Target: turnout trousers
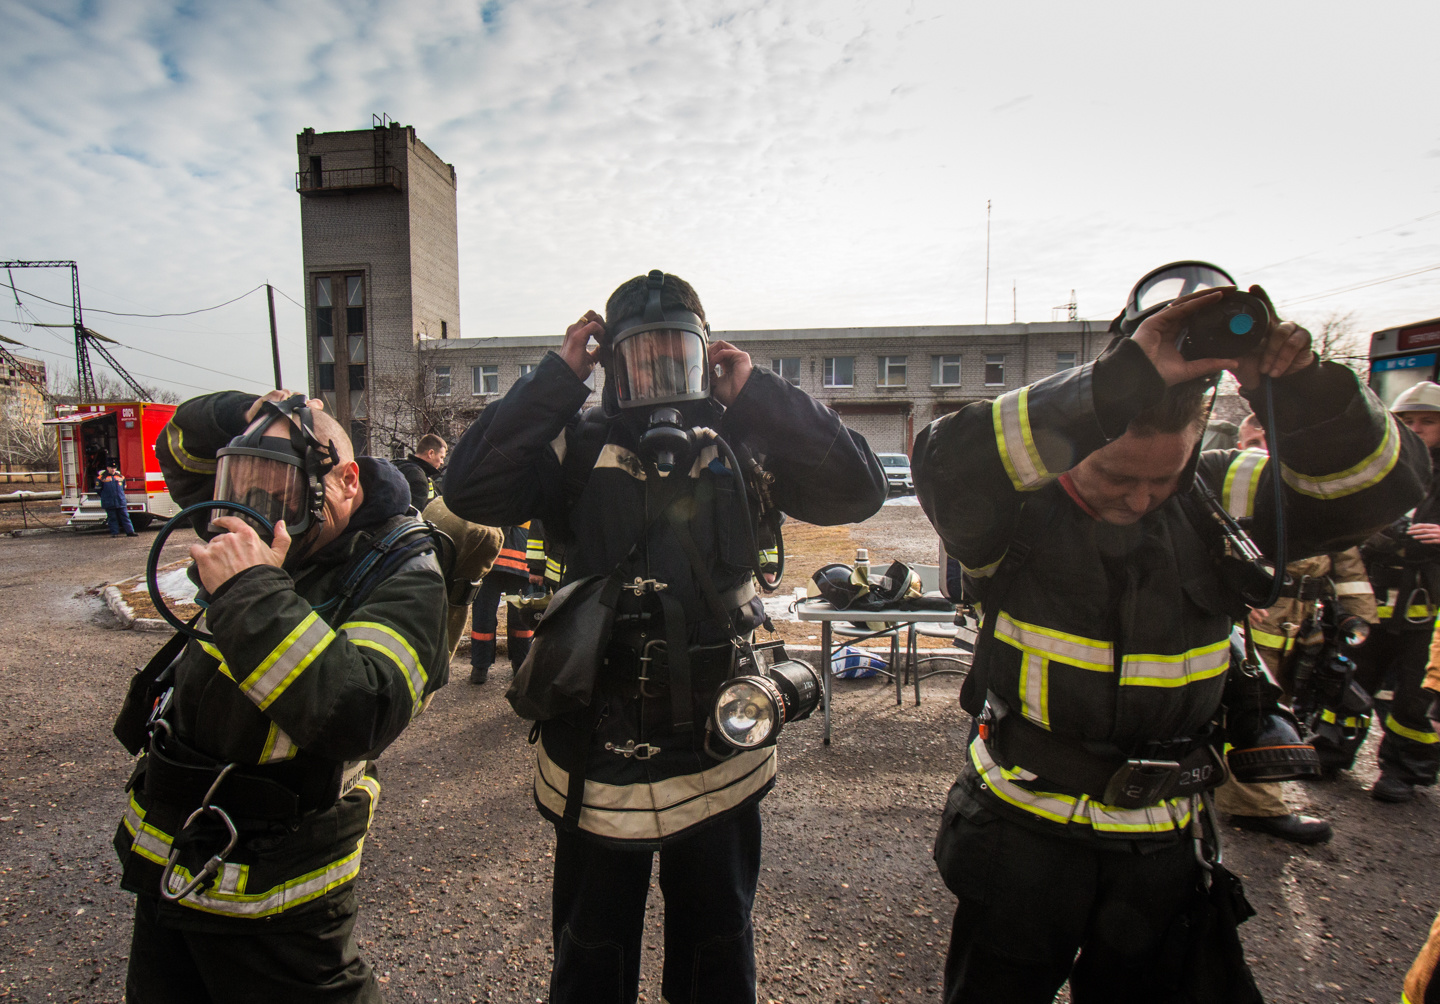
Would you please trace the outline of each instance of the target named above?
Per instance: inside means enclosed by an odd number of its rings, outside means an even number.
[[[495,660],[497,648],[498,606],[506,590],[518,593],[526,584],[526,579],[506,574],[485,576],[472,606],[471,665],[473,671],[487,671]],[[507,640],[509,660],[513,669],[519,667],[528,653],[534,632],[536,615],[532,612],[507,603]]]
[[[758,802],[665,845],[659,852],[659,886],[665,902],[662,995],[671,1004],[753,1004],[757,990],[751,915],[760,867],[761,829]],[[554,965],[550,989],[550,1004],[629,1004],[637,1000],[643,925],[654,851],[620,850],[557,827],[553,890]]]
[[[971,803],[958,810],[952,793],[936,844],[936,859],[945,881],[958,898],[944,974],[944,1004],[1039,1004],[1052,1001],[1068,977],[1074,1004],[1161,1004],[1178,999],[1183,952],[1174,951],[1168,936],[1193,900],[1199,866],[1189,837],[1153,848],[1118,839],[1114,849],[1097,847],[1095,842],[1048,835]]]
[[[1429,656],[1431,633],[1427,631],[1394,632],[1377,630],[1357,653],[1359,683],[1372,695],[1388,687],[1394,691],[1388,707],[1377,701],[1376,714],[1380,719],[1384,732],[1378,755],[1381,772],[1414,785],[1434,785],[1440,770],[1440,742],[1426,714],[1434,693],[1421,688]]]
[[[251,1004],[255,1001],[339,1004],[378,1004],[382,999],[370,965],[360,959],[353,935],[357,912],[353,896],[348,909],[337,916],[319,916],[312,927],[272,930],[262,921],[255,921],[256,933],[198,931],[169,926],[160,918],[157,898],[140,894],[137,901],[126,983],[126,1000],[134,1004]]]

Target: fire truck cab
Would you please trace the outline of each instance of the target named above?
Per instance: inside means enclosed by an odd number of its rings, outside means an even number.
[[[165,519],[178,512],[159,467],[154,445],[177,406],[143,401],[125,401],[56,406],[56,417],[45,422],[57,428],[62,489],[61,507],[71,525],[104,524],[108,521],[98,498],[97,479],[109,460],[114,460],[125,479],[127,506],[135,529],[144,529],[156,518]]]

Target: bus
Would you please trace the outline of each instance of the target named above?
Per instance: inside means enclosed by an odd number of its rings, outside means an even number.
[[[1369,356],[1370,366],[1369,385],[1387,407],[1404,391],[1421,382],[1437,380],[1437,361],[1440,357],[1440,317],[1418,323],[1376,332],[1371,336]]]

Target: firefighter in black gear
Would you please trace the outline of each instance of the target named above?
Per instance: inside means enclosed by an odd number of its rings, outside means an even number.
[[[484,578],[472,606],[471,661],[470,684],[484,684],[497,654],[498,607],[504,596],[524,593],[530,581],[530,570],[527,555],[529,530],[527,525],[503,526],[504,542],[491,570]],[[523,662],[534,635],[536,611],[508,602],[507,607],[507,649],[512,671]]]
[[[1213,553],[1177,493],[1194,468],[1204,415],[1205,378],[1228,367],[1252,402],[1270,375],[1289,514],[1289,554],[1296,557],[1356,542],[1419,499],[1427,466],[1421,446],[1343,366],[1315,362],[1308,333],[1293,324],[1272,322],[1262,351],[1240,360],[1185,360],[1174,346],[1188,316],[1221,299],[1215,292],[1182,298],[1147,319],[1095,361],[939,419],[917,437],[913,455],[919,500],[984,607],[985,629],[967,685],[967,708],[984,709],[944,812],[934,854],[958,901],[946,965],[943,997],[948,1003],[1050,1001],[1068,977],[1075,1002],[1175,1001],[1185,977],[1180,921],[1193,904],[1200,866],[1188,830],[1198,810],[1196,792],[1219,781],[1207,732],[1226,692],[1252,678],[1231,669],[1230,635],[1238,597],[1221,580]],[[1257,477],[1252,535],[1263,550],[1276,548],[1270,464]],[[1235,451],[1198,454],[1198,475],[1218,490]]]
[[[275,506],[274,544],[267,544],[239,517],[214,514],[219,535],[190,548],[209,604],[198,624],[213,640],[175,638],[168,699],[161,697],[149,746],[131,778],[129,800],[114,842],[123,866],[122,887],[138,894],[126,995],[136,1002],[379,1001],[372,969],[358,955],[353,933],[358,908],[353,886],[380,787],[371,761],[395,739],[447,680],[446,587],[434,554],[414,553],[339,602],[340,579],[373,541],[409,524],[410,493],[390,461],[354,457],[346,432],[313,401],[307,403],[316,441],[287,463],[271,459],[295,448],[296,416],[267,411],[292,395],[278,390],[262,399],[232,391],[183,402],[155,445],[170,491],[182,506],[219,497]],[[223,450],[244,432],[266,449]],[[199,516],[196,530],[208,538],[207,516]]]
[[[568,328],[563,344],[481,416],[456,445],[445,487],[446,504],[466,519],[511,522],[539,515],[548,536],[564,541],[566,582],[612,574],[637,585],[620,593],[611,640],[589,709],[540,723],[534,794],[540,812],[557,826],[553,902],[554,963],[550,1001],[606,1004],[637,999],[642,925],[655,850],[666,917],[663,996],[674,1002],[754,1002],[756,989],[751,912],[760,862],[760,801],[774,784],[777,757],[773,744],[717,759],[707,747],[702,717],[689,729],[674,724],[673,709],[687,697],[669,692],[669,658],[648,662],[648,685],[641,685],[642,632],[684,639],[693,706],[706,706],[734,669],[734,637],[748,637],[765,616],[753,582],[757,544],[736,479],[737,464],[759,463],[775,506],[806,522],[827,525],[866,520],[886,498],[886,479],[869,446],[831,411],[725,342],[709,343],[701,303],[688,283],[657,271],[626,282],[610,296],[604,321],[592,310]],[[607,366],[602,405],[577,415],[589,392],[585,382],[598,360]],[[650,452],[656,424],[671,445],[698,429],[690,455],[679,446]],[[650,621],[661,600],[673,601],[684,624]]]
[[[417,513],[423,513],[430,501],[438,495],[441,469],[444,465],[447,451],[447,444],[439,435],[425,434],[418,443],[415,452],[395,464],[408,483],[411,495],[411,504]]]
[[[1395,803],[1412,800],[1416,786],[1434,785],[1440,766],[1440,742],[1426,715],[1431,696],[1421,689],[1440,600],[1440,386],[1427,381],[1406,390],[1395,401],[1390,410],[1428,446],[1434,470],[1427,495],[1412,514],[1364,543],[1362,552],[1378,604],[1379,626],[1358,656],[1359,682],[1374,696],[1384,732],[1378,755],[1381,773],[1370,792],[1377,800]],[[1352,762],[1330,763],[1331,768],[1349,768]]]

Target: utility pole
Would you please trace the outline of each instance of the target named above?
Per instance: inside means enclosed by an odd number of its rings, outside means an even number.
[[[275,389],[282,389],[281,365],[278,344],[278,340],[273,290],[273,286],[266,284],[270,331]]]
[[[984,300],[984,323],[988,325],[988,292],[990,272],[990,235],[991,201],[987,199],[986,240],[986,254]]]
[[[1012,323],[1018,323],[1018,297],[1017,288],[1018,284],[1016,280],[1012,280]]]

